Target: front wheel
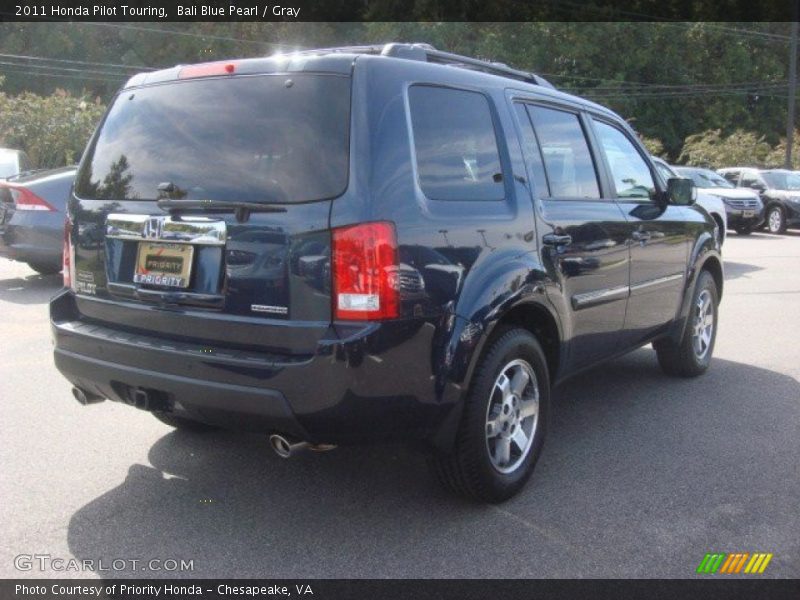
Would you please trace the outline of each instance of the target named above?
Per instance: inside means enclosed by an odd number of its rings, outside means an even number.
[[[542,449],[549,415],[550,385],[545,356],[535,336],[523,329],[515,328],[501,333],[491,344],[481,359],[465,402],[462,420],[452,453],[433,455],[431,462],[440,481],[453,492],[485,502],[498,503],[509,499],[520,491],[532,473]]]
[[[708,271],[701,271],[696,284],[687,324],[682,338],[678,344],[673,339],[663,339],[653,343],[659,364],[664,372],[669,375],[687,377],[695,377],[705,372],[710,364],[716,337],[718,317],[718,293],[715,280]]]
[[[777,206],[771,206],[768,212],[766,221],[768,232],[775,234],[781,234],[785,232],[787,228],[786,218],[781,207]]]

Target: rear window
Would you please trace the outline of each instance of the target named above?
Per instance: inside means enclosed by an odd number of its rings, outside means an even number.
[[[294,74],[247,76],[190,80],[123,91],[116,99],[84,161],[76,183],[76,195],[89,199],[182,199],[292,203],[334,198],[347,188],[350,108],[350,78],[336,75]]]

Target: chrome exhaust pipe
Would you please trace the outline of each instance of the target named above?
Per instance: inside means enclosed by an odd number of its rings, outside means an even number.
[[[272,434],[269,438],[270,447],[282,458],[288,458],[309,447],[308,442],[302,441],[294,441],[279,434]]]
[[[80,404],[85,406],[91,404],[103,402],[105,398],[96,394],[80,388],[76,386],[72,388],[72,393],[74,397]]]

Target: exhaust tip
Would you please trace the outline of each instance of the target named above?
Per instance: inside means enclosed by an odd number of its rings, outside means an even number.
[[[270,445],[277,455],[283,458],[289,458],[292,453],[292,444],[286,438],[279,434],[272,434],[269,438]]]
[[[72,393],[74,397],[80,404],[85,406],[91,404],[102,402],[106,399],[103,397],[88,391],[80,388],[76,386],[72,388]]]

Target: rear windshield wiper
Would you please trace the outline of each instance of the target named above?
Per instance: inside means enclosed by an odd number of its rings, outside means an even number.
[[[243,222],[247,221],[251,212],[262,212],[273,213],[286,212],[287,208],[275,204],[255,202],[213,200],[211,199],[189,200],[161,199],[156,202],[159,207],[171,213],[187,210],[192,211],[234,212],[238,221]]]

